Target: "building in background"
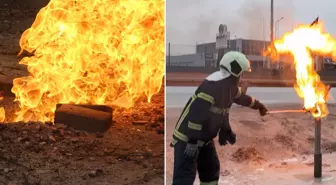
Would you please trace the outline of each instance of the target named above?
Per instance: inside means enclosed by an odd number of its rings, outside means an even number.
[[[267,57],[263,56],[263,53],[268,46],[270,45],[270,41],[259,40],[243,39],[240,38],[230,39],[230,33],[228,30],[226,25],[221,24],[218,31],[219,31],[216,35],[216,42],[204,43],[195,45],[196,54],[181,55],[175,56],[168,56],[170,62],[169,66],[178,66],[201,67],[217,67],[222,56],[226,53],[230,51],[238,51],[244,53],[251,62],[252,70],[269,68],[274,69],[283,69],[294,70],[294,63],[292,55],[281,55],[278,60],[269,66]],[[315,67],[316,71],[320,71],[326,66],[331,67],[335,67],[331,63],[329,59],[322,57],[314,57],[315,61]]]
[[[169,66],[173,66],[188,67],[205,67],[206,65],[206,58],[204,54],[203,53],[199,53],[197,54],[190,54],[174,56],[166,56],[169,57],[170,57],[170,62]],[[166,61],[168,61],[168,58],[167,59]]]
[[[214,65],[215,67],[219,66],[219,64],[220,60],[225,53],[230,50],[230,33],[227,28],[227,25],[223,24],[220,24],[219,27],[218,32],[216,35],[216,40],[215,44],[216,48],[216,61]]]
[[[210,43],[200,44],[196,45],[196,50],[197,54],[205,54],[210,55],[211,53],[214,57],[214,62],[213,66],[217,66],[220,58],[226,53],[230,51],[239,51],[245,54],[251,62],[252,67],[255,68],[263,68],[265,63],[266,59],[262,54],[264,50],[264,48],[266,48],[270,42],[262,41],[258,40],[240,39],[233,39],[231,40],[227,40],[227,44],[223,47],[218,48],[218,43],[214,42]]]

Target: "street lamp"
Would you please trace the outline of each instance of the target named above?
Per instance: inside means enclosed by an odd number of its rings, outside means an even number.
[[[282,17],[278,19],[275,24],[275,41],[277,38],[279,27],[279,22],[285,18],[283,17]],[[277,69],[281,68],[280,67],[280,58],[277,62]]]
[[[285,18],[283,17],[282,17],[276,21],[275,28],[275,38],[276,40],[277,36],[279,28],[279,22]]]

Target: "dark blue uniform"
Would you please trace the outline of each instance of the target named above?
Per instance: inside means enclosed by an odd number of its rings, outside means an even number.
[[[249,107],[253,109],[260,109],[261,103],[253,98],[243,93],[237,84],[238,78],[225,78],[217,81],[211,81],[205,80],[198,88],[193,96],[188,101],[176,125],[172,139],[171,146],[174,147],[174,166],[173,185],[193,185],[196,175],[196,170],[198,170],[201,183],[212,184],[217,184],[219,179],[220,165],[213,140],[217,135],[220,130],[232,131],[229,122],[229,110],[233,103]],[[183,154],[186,147],[187,143],[197,143],[200,149],[198,157],[194,159],[186,159]]]

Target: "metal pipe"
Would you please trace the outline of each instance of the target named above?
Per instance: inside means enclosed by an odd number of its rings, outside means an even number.
[[[275,1],[271,0],[270,5],[270,41],[273,46],[274,43],[274,2]],[[271,68],[272,61],[272,57],[270,57],[268,63],[268,68]]]
[[[271,13],[270,18],[270,40],[272,44],[274,41],[274,2],[275,1],[271,0],[271,5],[270,5],[271,7],[270,8],[271,10],[270,15]]]
[[[285,113],[305,113],[308,111],[306,110],[294,109],[296,110],[276,110],[268,111],[268,114],[272,114]]]
[[[170,54],[171,48],[171,44],[169,41],[168,46],[168,66],[172,65],[171,64],[170,60],[171,56],[171,52]]]
[[[314,161],[314,177],[317,178],[321,178],[322,176],[322,161],[321,144],[321,118],[315,118],[315,144]]]

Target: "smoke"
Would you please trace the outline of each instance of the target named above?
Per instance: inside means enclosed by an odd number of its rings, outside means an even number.
[[[167,42],[178,44],[186,44],[195,45],[196,42],[201,43],[210,42],[214,42],[216,33],[218,33],[218,28],[219,24],[226,24],[231,34],[231,38],[259,39],[263,41],[264,37],[268,41],[270,37],[270,0],[236,0],[234,1],[228,0],[167,0],[166,5],[166,24]],[[289,31],[293,26],[294,9],[291,0],[284,0],[274,2],[274,24],[281,17],[285,17],[280,22],[278,32],[280,37],[285,31]]]
[[[265,2],[265,0],[259,2],[255,0],[250,1],[245,1],[239,9],[240,14],[238,14],[240,21],[246,24],[244,29],[247,31],[244,34],[246,38],[262,40],[265,38],[266,40],[270,40],[270,1]],[[275,3],[274,8],[274,16],[275,36],[280,37],[283,33],[292,29],[294,24],[294,11],[293,5],[290,0],[286,0],[281,2],[284,4]]]

